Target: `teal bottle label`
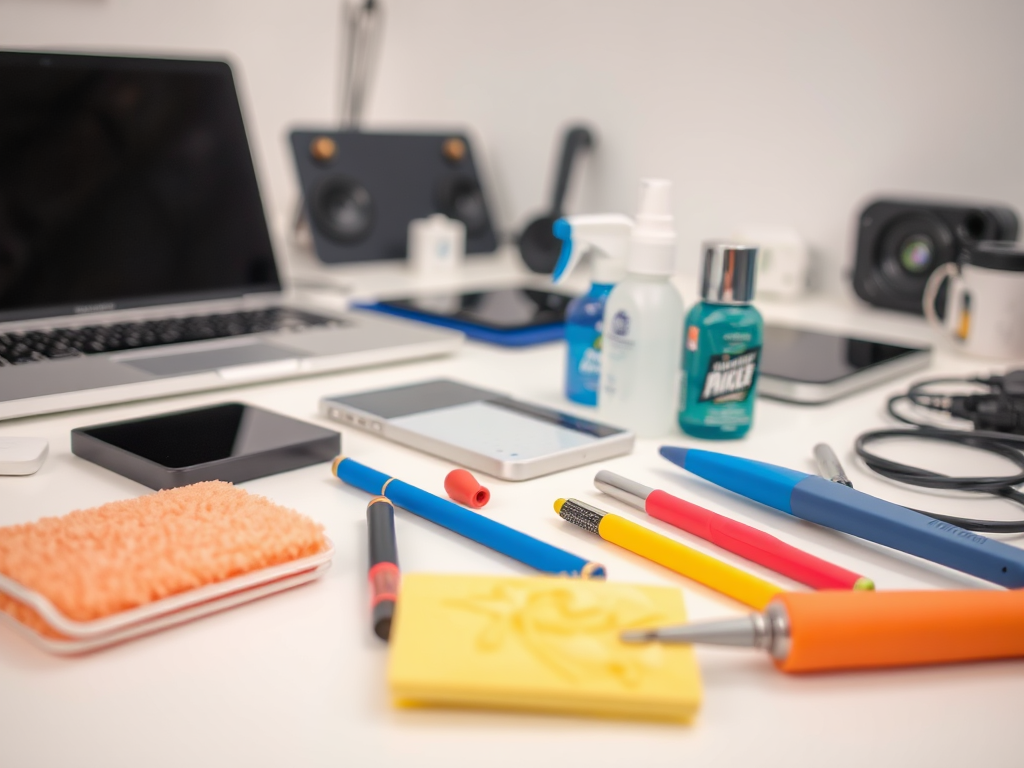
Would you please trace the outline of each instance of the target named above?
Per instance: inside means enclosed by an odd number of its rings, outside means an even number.
[[[683,382],[680,401],[679,425],[687,434],[708,439],[726,439],[742,437],[752,424],[763,333],[760,315],[752,306],[728,306],[703,303],[691,309],[686,322],[683,362]]]
[[[701,392],[698,402],[703,403],[709,401],[718,403],[746,401],[752,390],[759,360],[760,346],[738,355],[722,354],[710,356],[703,382],[700,387]]]

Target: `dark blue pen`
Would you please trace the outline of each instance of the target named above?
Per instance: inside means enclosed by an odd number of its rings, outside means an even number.
[[[692,473],[731,491],[808,521],[929,560],[1009,588],[1024,587],[1024,550],[930,517],[821,477],[775,465],[710,451],[664,446],[659,450],[665,458]]]

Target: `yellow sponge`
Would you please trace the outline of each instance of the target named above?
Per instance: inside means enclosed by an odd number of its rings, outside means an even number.
[[[624,629],[686,622],[681,593],[678,589],[547,577],[527,578],[418,574],[405,575],[390,639],[389,686],[397,705],[434,705],[505,708],[616,717],[687,721],[698,711],[701,694],[699,674],[691,647],[683,645],[631,645],[620,642],[619,633]]]

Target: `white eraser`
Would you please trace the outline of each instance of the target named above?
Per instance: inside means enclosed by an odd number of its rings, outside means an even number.
[[[42,438],[26,437],[0,437],[0,475],[30,475],[36,472],[42,465],[48,453],[48,441]]]

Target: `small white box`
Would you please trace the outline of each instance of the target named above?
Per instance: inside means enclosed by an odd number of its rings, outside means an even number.
[[[742,231],[734,238],[745,244],[751,244],[759,247],[756,287],[756,294],[784,298],[793,298],[803,295],[807,288],[808,275],[810,258],[808,246],[795,230],[787,228],[776,228],[772,229],[751,229]]]
[[[0,437],[0,475],[30,475],[36,472],[43,464],[48,452],[48,441],[42,438],[28,437]]]

